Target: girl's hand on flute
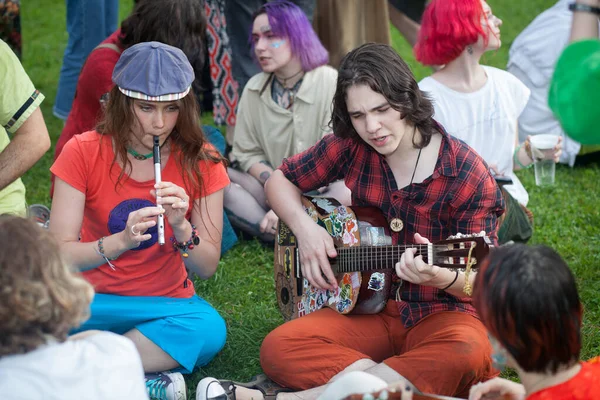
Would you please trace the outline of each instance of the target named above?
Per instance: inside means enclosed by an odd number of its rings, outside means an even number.
[[[180,226],[186,221],[186,214],[190,206],[189,197],[184,189],[170,182],[162,182],[155,185],[155,189],[150,192],[157,200],[157,205],[164,207],[164,214],[172,227]]]

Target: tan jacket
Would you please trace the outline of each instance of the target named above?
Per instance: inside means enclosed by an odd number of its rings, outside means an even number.
[[[244,89],[239,105],[232,153],[239,162],[242,171],[248,171],[251,166],[261,161],[267,161],[276,169],[283,159],[308,149],[331,130],[328,126],[331,117],[332,103],[337,80],[337,71],[329,66],[322,66],[305,74],[291,109],[287,110],[276,104],[271,97],[271,82],[260,96],[259,92],[269,78],[269,74],[260,73],[251,78]]]

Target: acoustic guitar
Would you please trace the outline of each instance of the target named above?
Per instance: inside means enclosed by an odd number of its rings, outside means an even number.
[[[333,239],[338,256],[329,261],[338,282],[338,288],[334,290],[325,290],[314,287],[302,276],[297,239],[286,224],[280,220],[275,241],[274,264],[274,275],[279,308],[286,321],[303,316],[324,307],[329,307],[340,313],[372,314],[377,313],[384,308],[389,295],[395,265],[407,248],[417,248],[424,261],[430,264],[452,269],[465,268],[469,259],[473,268],[488,254],[492,242],[484,235],[461,235],[439,242],[423,245],[392,245],[387,220],[381,211],[374,207],[346,207],[331,198],[302,196],[302,203],[305,210],[314,222],[326,229]]]

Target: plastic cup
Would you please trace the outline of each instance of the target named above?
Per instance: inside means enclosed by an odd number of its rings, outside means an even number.
[[[554,160],[539,160],[534,162],[535,180],[537,186],[549,186],[554,185],[555,181],[555,164]]]
[[[541,186],[550,186],[555,184],[555,163],[552,157],[554,148],[558,142],[559,136],[550,134],[542,134],[531,137],[532,154],[534,159],[534,168],[536,185]]]

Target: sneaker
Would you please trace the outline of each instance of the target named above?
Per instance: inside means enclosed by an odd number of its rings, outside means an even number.
[[[49,225],[50,211],[45,205],[39,204],[33,204],[28,207],[27,213],[29,218],[36,222],[42,227],[47,229]]]
[[[148,392],[150,399],[155,400],[186,400],[186,390],[185,381],[182,374],[178,372],[171,373],[165,372],[159,373],[149,373],[145,375],[146,388]]]
[[[222,400],[235,399],[235,386],[230,391],[230,395],[228,395],[225,389],[222,385],[216,378],[206,377],[199,381],[196,391],[196,400]]]

